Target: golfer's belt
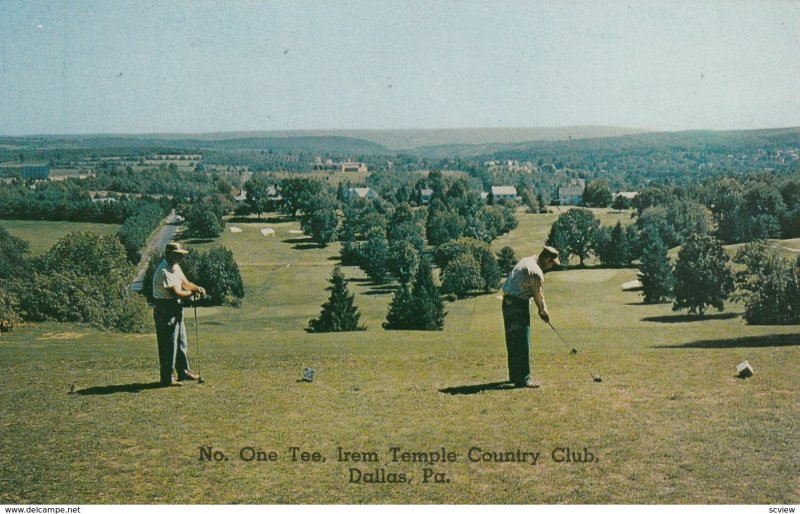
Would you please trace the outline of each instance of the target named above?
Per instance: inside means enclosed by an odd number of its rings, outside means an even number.
[[[174,299],[153,299],[154,305],[161,307],[166,307],[177,306],[182,304],[181,298],[176,298]]]

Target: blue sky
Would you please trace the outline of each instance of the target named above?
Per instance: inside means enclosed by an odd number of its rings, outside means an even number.
[[[621,2],[455,1],[167,1],[110,2],[1,0],[0,5],[0,134],[201,132],[255,130],[504,127],[541,127],[583,125],[611,125],[659,130],[734,129],[800,126],[800,1]]]

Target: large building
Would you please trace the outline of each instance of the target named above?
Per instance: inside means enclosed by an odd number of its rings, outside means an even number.
[[[334,163],[330,158],[323,161],[321,157],[317,156],[312,164],[312,168],[317,171],[355,172],[367,174],[368,170],[368,166],[362,162],[354,162],[350,160]]]
[[[22,179],[27,180],[46,180],[49,178],[49,174],[50,170],[48,165],[24,165],[21,169],[21,173]]]
[[[366,173],[368,172],[368,168],[366,164],[361,162],[352,162],[348,161],[346,162],[338,163],[338,167],[340,172],[353,172]]]

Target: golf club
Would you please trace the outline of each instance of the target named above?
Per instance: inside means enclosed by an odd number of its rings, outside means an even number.
[[[552,324],[548,321],[547,323],[557,336],[560,341],[568,348],[571,348],[570,351],[571,355],[577,354],[577,350],[575,347],[571,347],[563,338]],[[602,382],[602,377],[598,374],[593,373],[585,364],[581,364],[590,374],[594,382],[598,383]]]
[[[194,318],[195,331],[196,347],[197,356],[196,361],[198,364],[200,359],[199,340],[198,324],[197,311],[197,301],[195,298],[193,302]],[[205,382],[199,369],[199,365],[195,365],[198,370],[198,383],[202,384]]]
[[[554,332],[558,337],[561,342],[568,348],[571,348],[570,351],[571,354],[577,354],[578,352],[576,348],[574,347],[570,347],[564,339],[560,335],[553,325],[548,321],[547,323]]]

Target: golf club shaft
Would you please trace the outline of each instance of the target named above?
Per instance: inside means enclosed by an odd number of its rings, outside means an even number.
[[[560,341],[568,348],[572,348],[563,338],[552,324],[548,321],[547,323],[557,336]],[[588,372],[589,372],[592,379],[596,381],[596,377],[600,377],[593,372],[585,363],[580,363],[584,368]]]
[[[548,321],[547,323],[553,331],[557,336],[560,341],[571,351],[575,348],[571,347],[563,338],[555,328],[552,324],[552,323]]]
[[[196,348],[197,355],[196,358],[196,368],[198,371],[198,377],[202,377],[199,367],[200,354],[199,345],[199,335],[198,326],[197,307],[196,302],[197,301],[193,302],[195,332]]]

